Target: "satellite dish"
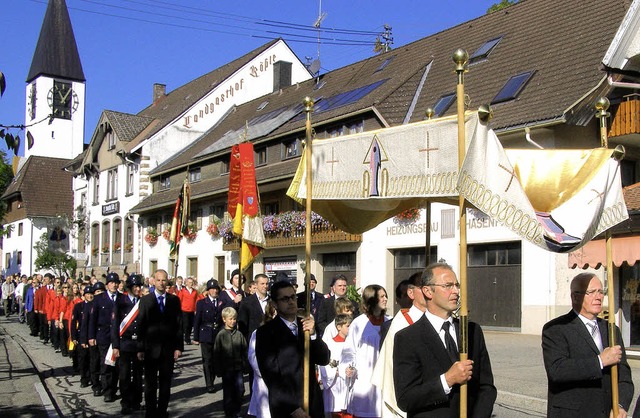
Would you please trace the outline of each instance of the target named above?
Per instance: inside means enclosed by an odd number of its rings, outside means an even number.
[[[316,59],[311,63],[309,67],[309,71],[312,75],[316,75],[319,72],[321,64],[319,59]]]

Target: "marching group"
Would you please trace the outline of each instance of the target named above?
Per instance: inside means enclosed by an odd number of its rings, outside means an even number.
[[[250,374],[250,417],[458,417],[461,385],[466,384],[468,417],[491,417],[497,393],[481,326],[470,321],[467,325],[467,359],[459,360],[460,324],[454,314],[458,308],[460,287],[453,269],[445,263],[434,263],[403,281],[395,288],[395,299],[401,308],[393,319],[386,315],[388,298],[384,287],[369,284],[361,292],[359,305],[347,297],[347,278],[339,274],[333,278],[329,295],[316,292],[316,279],[311,275],[308,289],[296,294],[297,285],[284,277],[271,282],[266,274],[258,274],[248,285],[238,270],[232,272],[229,285],[224,288],[214,279],[207,281],[204,292],[197,291],[194,277],[169,283],[167,271],[158,270],[149,279],[133,273],[122,278],[111,272],[101,280],[87,276],[83,281],[63,280],[50,274],[7,278],[1,287],[5,315],[10,316],[14,302],[20,321],[28,323],[31,333],[65,357],[69,355],[83,387],[91,387],[95,396],[103,396],[105,402],[115,402],[119,385],[123,416],[144,408],[146,417],[166,417],[174,365],[186,345],[195,344],[200,347],[206,391],[214,393],[216,377],[222,380],[224,416],[239,417],[244,391],[244,374]],[[619,417],[626,417],[633,397],[633,383],[623,344],[609,347],[606,323],[598,317],[602,310],[603,291],[601,281],[592,273],[581,273],[571,283],[572,311],[546,324],[542,333],[543,356],[549,384],[548,416],[609,417],[611,410],[611,366],[618,365]],[[305,352],[309,353],[310,367],[304,367]],[[306,350],[304,334],[310,335]],[[302,396],[306,385],[308,397]],[[617,341],[622,341],[617,329]]]

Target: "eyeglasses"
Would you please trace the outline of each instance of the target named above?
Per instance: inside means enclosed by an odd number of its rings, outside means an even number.
[[[278,298],[277,301],[280,302],[291,302],[296,300],[297,299],[297,295],[293,294],[295,295],[287,296],[283,296]]]
[[[601,296],[605,294],[606,289],[591,289],[593,290],[581,291],[576,291],[573,293],[579,294],[583,294],[588,296],[592,296],[595,294],[601,295]]]
[[[452,291],[454,287],[458,290],[460,289],[460,283],[456,282],[454,283],[450,282],[450,283],[439,284],[433,283],[428,284],[427,286],[435,286],[442,287],[445,291],[450,292]]]

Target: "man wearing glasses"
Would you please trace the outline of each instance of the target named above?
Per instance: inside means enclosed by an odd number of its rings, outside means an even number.
[[[269,390],[269,406],[272,417],[317,418],[324,418],[322,393],[315,377],[315,365],[328,365],[330,358],[330,351],[321,338],[317,338],[313,316],[298,318],[297,296],[293,285],[287,281],[275,282],[271,289],[271,296],[276,305],[277,316],[257,329],[256,334],[256,358],[264,381]],[[303,382],[304,334],[308,330],[311,336],[310,347],[309,397],[309,414],[303,410]]]
[[[397,405],[411,417],[449,417],[458,416],[460,400],[460,385],[466,383],[468,388],[468,417],[490,417],[497,394],[493,381],[492,369],[483,334],[479,324],[468,322],[468,360],[459,361],[459,338],[460,332],[458,320],[452,319],[452,314],[457,308],[460,290],[456,276],[451,267],[444,263],[433,263],[425,268],[421,280],[421,291],[426,303],[426,310],[423,316],[412,325],[400,331],[395,335],[393,355],[393,372]]]
[[[612,409],[611,382],[611,366],[618,364],[619,410],[618,417],[626,417],[632,399],[634,387],[623,344],[609,347],[607,322],[597,316],[601,313],[604,294],[602,285],[598,277],[591,273],[581,273],[574,277],[570,285],[572,306],[572,310],[566,314],[550,321],[543,327],[542,338],[543,357],[548,380],[548,417],[580,416],[589,417],[609,417]],[[616,342],[622,344],[621,332],[616,326]]]

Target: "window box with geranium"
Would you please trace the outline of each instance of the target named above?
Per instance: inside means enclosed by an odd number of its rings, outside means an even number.
[[[125,244],[124,248],[126,252],[131,252],[133,247],[133,243],[130,242]]]
[[[99,252],[99,251],[98,247],[93,247],[91,250],[91,252],[93,256],[97,256]]]
[[[121,249],[121,244],[120,242],[116,242],[114,245],[114,250],[115,252],[119,252]]]
[[[145,241],[151,246],[157,245],[156,244],[158,240],[158,234],[155,228],[149,228],[147,229],[147,233],[145,236]]]
[[[193,223],[189,223],[187,227],[187,231],[185,235],[185,237],[189,243],[195,240],[197,236],[197,232],[198,232],[195,224]]]
[[[105,243],[104,245],[103,243],[102,249],[102,253],[108,253],[109,251],[109,244]]]
[[[213,222],[208,225],[206,230],[209,235],[214,238],[218,238],[220,236],[220,232],[219,228],[218,223]]]
[[[162,237],[167,241],[170,241],[170,235],[171,233],[169,228],[165,228],[162,233]]]
[[[404,211],[397,215],[393,218],[393,222],[400,225],[405,225],[412,224],[416,222],[420,219],[421,214],[419,208],[411,208]]]

